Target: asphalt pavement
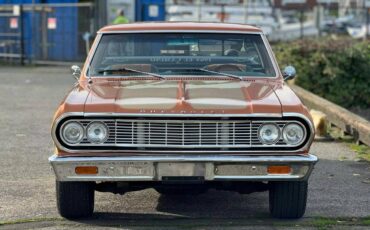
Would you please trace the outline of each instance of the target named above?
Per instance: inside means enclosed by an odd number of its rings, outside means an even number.
[[[320,158],[309,181],[309,193],[306,213],[303,219],[288,222],[270,219],[268,209],[268,192],[241,195],[237,193],[212,190],[198,196],[184,196],[172,197],[160,195],[152,189],[127,193],[123,196],[106,193],[96,193],[95,214],[92,219],[77,221],[65,221],[57,213],[55,198],[55,179],[47,159],[53,153],[53,146],[50,134],[50,127],[53,114],[58,105],[74,82],[68,67],[0,67],[0,228],[17,229],[41,228],[46,229],[68,229],[74,227],[83,229],[100,228],[153,229],[172,228],[227,229],[243,229],[316,228],[322,219],[335,220],[340,224],[339,218],[355,222],[370,217],[370,164],[357,160],[356,155],[345,143],[335,142],[314,142],[311,152]],[[367,225],[359,224],[358,229],[366,229]],[[347,225],[339,226],[343,228],[350,227]]]

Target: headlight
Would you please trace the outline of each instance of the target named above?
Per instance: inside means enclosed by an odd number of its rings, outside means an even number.
[[[68,122],[62,129],[62,134],[63,140],[69,144],[76,144],[82,141],[82,140],[84,136],[84,129],[82,125],[80,123],[76,122]]]
[[[266,124],[261,125],[258,131],[258,136],[260,141],[264,144],[273,144],[277,142],[279,140],[280,136],[280,131],[279,127],[276,124],[268,123]]]
[[[100,122],[91,122],[87,127],[87,139],[92,143],[98,144],[102,143],[106,141],[108,137],[108,129],[106,125],[104,123]]]
[[[302,126],[294,123],[292,123],[286,125],[283,130],[283,138],[286,143],[292,145],[296,145],[300,144],[303,140],[305,136],[305,132]]]

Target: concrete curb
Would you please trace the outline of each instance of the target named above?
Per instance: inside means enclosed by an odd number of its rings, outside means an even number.
[[[356,141],[360,141],[366,145],[370,146],[370,122],[363,118],[331,102],[308,91],[296,85],[290,85],[291,89],[298,95],[305,105],[312,109],[321,111],[327,115],[327,119],[333,124],[354,137]]]

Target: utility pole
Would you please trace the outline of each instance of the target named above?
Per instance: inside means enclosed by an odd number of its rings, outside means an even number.
[[[245,10],[244,15],[244,23],[247,24],[248,16],[248,0],[243,0],[244,12]]]
[[[366,40],[367,40],[369,32],[369,26],[370,20],[369,16],[370,6],[370,0],[363,0],[363,12],[364,10],[363,16],[365,23],[365,34],[363,39]]]
[[[321,28],[322,12],[322,6],[321,4],[317,4],[314,8],[314,17],[315,25],[318,31],[318,37],[321,37],[322,33],[321,32]]]
[[[198,21],[200,22],[201,20],[201,0],[197,0],[196,4],[197,6]]]
[[[25,63],[25,55],[24,38],[24,16],[23,9],[24,11],[23,4],[20,4],[19,24],[20,38],[20,64],[23,66]]]
[[[304,35],[304,7],[302,6],[300,10],[300,38],[303,39]]]
[[[225,11],[225,4],[221,4],[221,13],[220,17],[222,24],[225,20],[225,16],[226,18]]]
[[[365,31],[365,39],[366,41],[369,35],[369,31],[370,17],[370,9],[368,6],[366,9],[366,16]]]

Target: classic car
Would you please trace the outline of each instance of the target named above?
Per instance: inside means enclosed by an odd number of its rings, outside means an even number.
[[[94,208],[94,191],[123,194],[130,191],[152,188],[162,194],[171,195],[197,195],[211,189],[234,191],[243,194],[269,190],[269,204],[271,216],[279,218],[299,218],[305,213],[308,179],[318,158],[309,152],[314,135],[312,120],[307,109],[284,81],[295,76],[295,68],[289,65],[281,72],[266,37],[259,28],[246,25],[214,23],[163,22],[159,23],[138,23],[108,26],[99,30],[83,68],[73,65],[72,70],[77,82],[58,107],[53,120],[51,133],[55,146],[55,153],[49,159],[56,176],[57,207],[61,216],[68,218],[79,218],[92,216]]]

